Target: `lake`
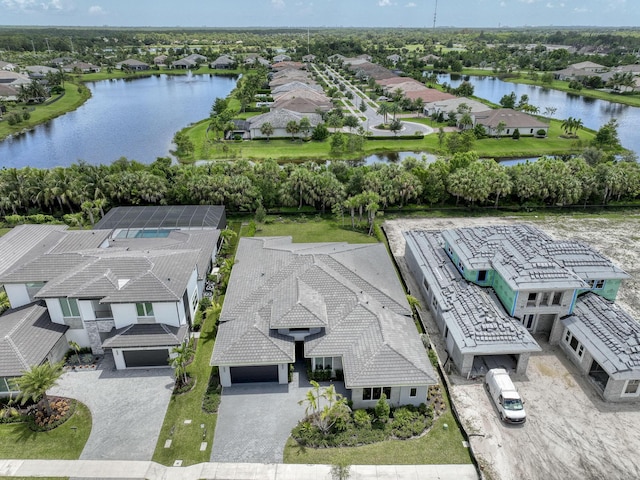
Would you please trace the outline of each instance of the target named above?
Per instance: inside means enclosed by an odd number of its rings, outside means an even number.
[[[109,164],[122,156],[145,163],[150,163],[158,157],[168,156],[174,134],[188,125],[206,118],[216,97],[226,97],[236,85],[237,78],[211,75],[160,75],[143,78],[108,80],[86,84],[92,92],[92,97],[76,110],[59,117],[24,134],[0,142],[0,167],[25,167],[49,168],[57,166],[67,166],[80,159],[92,164]]]
[[[529,95],[529,103],[539,108],[540,114],[544,114],[546,107],[558,108],[552,118],[564,120],[570,117],[581,119],[585,127],[596,130],[613,118],[618,120],[618,131],[621,144],[626,148],[640,154],[640,138],[637,134],[637,125],[640,125],[640,108],[584,97],[539,86],[512,83],[503,81],[496,77],[448,75],[439,75],[439,83],[448,82],[452,87],[456,87],[465,79],[470,81],[474,87],[474,96],[486,99],[497,104],[503,96],[515,92],[519,100],[523,94]]]

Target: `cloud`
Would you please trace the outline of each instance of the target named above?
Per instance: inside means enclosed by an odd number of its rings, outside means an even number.
[[[378,4],[380,7],[384,7],[389,6],[396,5],[396,3],[391,1],[392,0],[379,0],[378,3]]]
[[[285,7],[285,3],[284,0],[271,0],[271,2],[272,6],[278,9],[282,9]]]
[[[100,6],[95,5],[90,7],[89,6],[88,13],[93,16],[98,16],[105,15],[106,11]]]
[[[415,2],[410,2],[406,4],[405,7],[410,8],[412,8],[417,6]]]
[[[68,0],[1,0],[0,4],[10,10],[13,11],[25,13],[44,12],[60,12],[74,9],[73,6]]]

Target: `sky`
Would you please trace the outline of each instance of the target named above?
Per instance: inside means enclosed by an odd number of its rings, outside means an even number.
[[[0,0],[0,25],[103,26],[206,27],[432,27],[437,4],[436,26],[471,27],[571,26],[640,26],[640,0],[323,0],[57,0]]]

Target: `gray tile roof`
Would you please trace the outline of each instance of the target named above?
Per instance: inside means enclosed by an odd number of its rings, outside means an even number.
[[[103,347],[108,349],[115,348],[161,347],[164,346],[170,347],[180,345],[184,341],[188,331],[188,326],[184,325],[178,328],[164,324],[133,324],[114,331],[112,336],[103,342]]]
[[[489,291],[466,281],[453,265],[444,249],[444,241],[439,231],[403,231],[407,244],[406,248],[413,252],[436,299],[441,314],[456,342],[463,354],[472,353],[476,355],[541,351],[539,347],[527,329],[515,319],[506,314],[495,295]]]
[[[289,236],[268,238],[243,238],[240,242],[234,267],[220,318],[220,325],[211,361],[213,365],[251,365],[295,362],[295,344],[292,337],[279,335],[275,328],[325,327],[322,332],[306,340],[305,356],[340,356],[343,360],[346,387],[351,388],[362,386],[425,385],[438,382],[425,351],[414,325],[404,292],[384,246],[379,244],[350,245],[345,243],[293,244]]]
[[[494,225],[484,227],[462,228],[443,231],[442,238],[453,247],[467,269],[476,270],[487,270],[492,269],[498,271],[513,290],[568,288],[588,288],[586,281],[590,279],[624,279],[630,276],[601,254],[590,247],[575,241],[556,241],[536,228],[526,225]]]
[[[507,128],[523,128],[544,129],[549,127],[549,125],[539,120],[535,117],[522,112],[511,109],[501,108],[487,111],[474,113],[476,123],[491,128],[496,128],[500,122],[504,122]]]
[[[581,343],[606,372],[618,379],[638,378],[640,371],[640,324],[623,309],[611,302],[593,293],[586,293],[578,298],[572,316],[562,319],[562,322]]]
[[[89,231],[46,231],[47,235],[37,243],[30,240],[41,232],[40,226],[29,226],[9,233],[0,240],[0,245],[4,244],[3,254],[9,259],[13,248],[19,253],[13,257],[21,260],[0,274],[0,283],[48,282],[35,297],[40,298],[70,297],[75,298],[98,298],[107,303],[125,303],[142,301],[173,302],[181,299],[195,267],[200,279],[205,277],[219,237],[219,230],[174,231],[164,238],[117,239],[110,241],[108,248],[95,248],[99,245],[104,245],[108,232],[99,230]]]
[[[26,259],[45,253],[54,246],[62,238],[67,227],[63,225],[21,225],[14,228],[0,238],[0,275],[7,271],[16,264],[24,263]]]
[[[321,119],[320,115],[313,113],[300,113],[284,109],[276,109],[269,112],[247,119],[251,129],[259,128],[265,123],[269,122],[274,129],[279,128],[286,128],[287,123],[291,121],[300,122],[301,119],[305,117],[309,119],[311,126],[314,127],[321,123]]]
[[[69,327],[51,322],[48,311],[43,301],[7,311],[4,315],[0,316],[0,377],[13,377],[21,375],[32,366],[41,364]]]

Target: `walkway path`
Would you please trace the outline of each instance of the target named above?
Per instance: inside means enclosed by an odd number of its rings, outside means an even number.
[[[200,479],[213,480],[247,480],[251,479],[270,480],[331,480],[330,466],[324,465],[245,464],[219,463],[204,463],[188,467],[167,467],[148,461],[34,460],[0,460],[0,476],[33,477],[70,477],[86,479],[101,479],[196,480]],[[427,465],[377,466],[357,465],[350,468],[350,480],[415,480],[419,479],[440,480],[477,480],[478,476],[473,465]]]

